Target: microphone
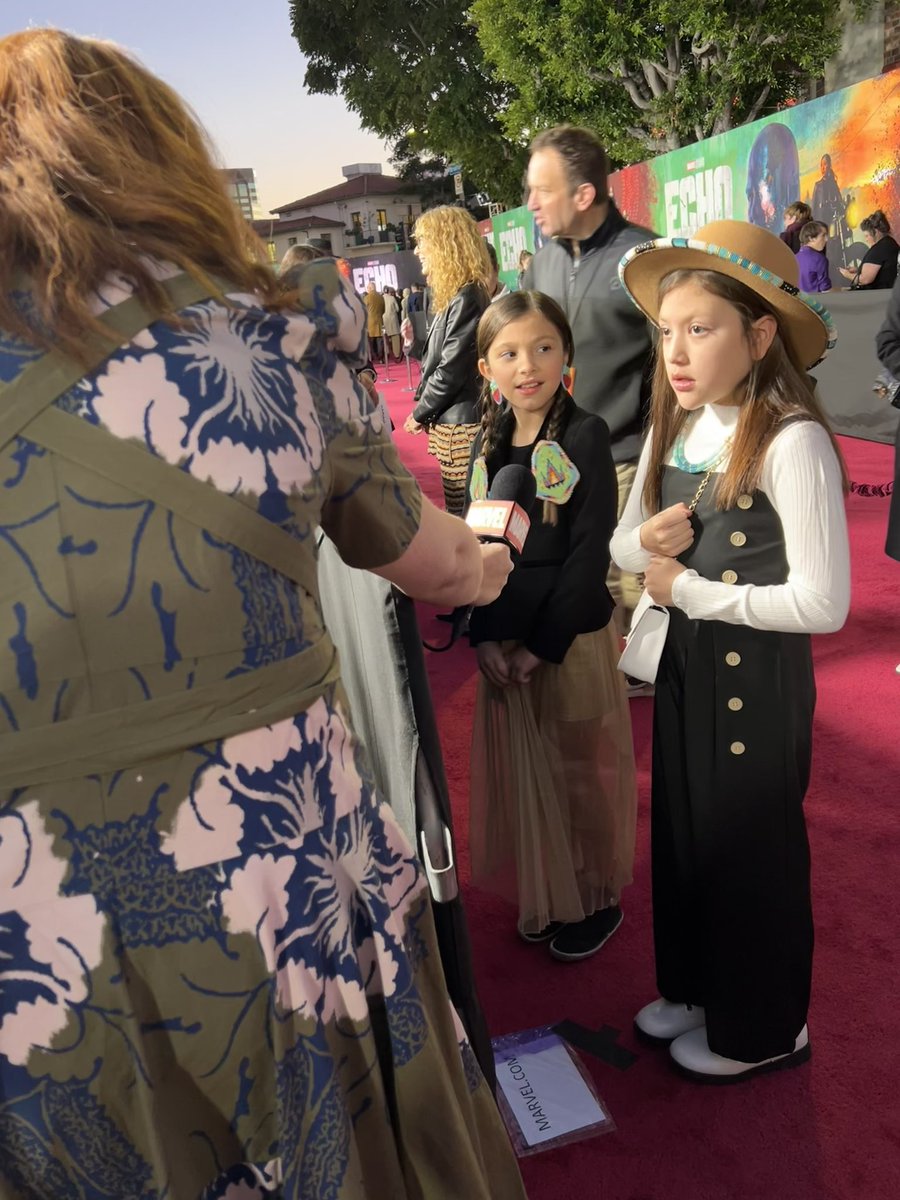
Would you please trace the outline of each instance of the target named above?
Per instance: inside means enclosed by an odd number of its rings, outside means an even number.
[[[465,520],[481,542],[501,542],[506,544],[515,558],[521,555],[530,527],[529,511],[536,497],[536,485],[532,472],[522,465],[510,464],[498,470],[485,500],[471,502]]]
[[[530,527],[529,511],[536,497],[536,484],[530,469],[518,464],[509,464],[498,471],[485,499],[470,504],[465,520],[482,543],[500,542],[507,546],[514,561],[521,555]],[[455,608],[450,619],[451,633],[447,644],[439,647],[423,642],[426,648],[434,652],[442,652],[451,648],[467,627],[474,605]]]

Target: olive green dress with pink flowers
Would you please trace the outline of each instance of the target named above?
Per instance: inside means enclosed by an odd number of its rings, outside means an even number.
[[[16,381],[40,357],[34,348],[0,333],[0,847],[0,1199],[5,1200],[264,1200],[506,1200],[524,1196],[503,1126],[446,997],[425,885],[411,847],[373,788],[317,600],[314,530],[321,524],[353,566],[377,566],[400,556],[419,526],[420,494],[353,379],[351,364],[365,335],[365,314],[328,264],[310,265],[297,313],[266,313],[251,296],[196,300],[183,322],[153,322],[61,395],[45,425],[15,422]],[[117,447],[164,467],[172,487],[146,483],[138,458],[123,473]],[[97,300],[98,312],[127,300],[127,288],[113,280]],[[284,572],[270,565],[288,546]]]

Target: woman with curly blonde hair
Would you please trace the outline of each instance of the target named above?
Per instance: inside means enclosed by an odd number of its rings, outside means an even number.
[[[470,214],[460,207],[441,206],[422,215],[415,225],[416,252],[432,292],[435,315],[424,349],[421,380],[416,393],[413,412],[405,423],[405,431],[416,434],[428,430],[429,452],[437,458],[440,467],[447,512],[459,514],[463,511],[470,449],[479,428],[481,382],[477,367],[476,330],[481,316],[490,303],[489,278],[492,270],[486,244]]]

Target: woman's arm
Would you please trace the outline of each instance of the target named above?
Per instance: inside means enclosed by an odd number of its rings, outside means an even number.
[[[420,525],[410,545],[395,562],[373,569],[373,573],[390,581],[411,597],[434,604],[457,606],[489,604],[498,597],[512,568],[509,551],[501,544],[481,545],[464,521],[437,508],[423,496]]]
[[[863,263],[860,268],[857,282],[860,287],[867,287],[874,283],[878,275],[881,268],[881,264],[871,263]]]
[[[838,631],[846,620],[850,598],[849,547],[841,470],[826,430],[816,422],[808,421],[791,425],[774,439],[766,458],[761,485],[777,511],[783,528],[789,573],[785,584],[767,586],[733,585],[705,579],[692,570],[681,571],[672,584],[672,602],[692,619],[711,619],[763,629],[785,632],[825,633]]]
[[[610,548],[612,561],[623,570],[641,574],[648,566],[651,555],[642,545],[640,537],[641,527],[646,518],[643,508],[642,495],[647,473],[650,449],[650,432],[648,431],[639,460],[635,479],[624,510],[612,537]]]

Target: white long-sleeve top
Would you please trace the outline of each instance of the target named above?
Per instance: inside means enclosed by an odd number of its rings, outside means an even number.
[[[732,585],[703,578],[690,568],[676,577],[672,591],[673,603],[691,619],[713,619],[772,631],[818,633],[836,632],[845,623],[850,603],[850,568],[848,535],[840,466],[826,431],[815,421],[789,423],[771,442],[765,458],[759,486],[772,503],[781,520],[789,569],[787,581],[780,585]],[[646,439],[631,494],[611,543],[612,558],[621,568],[637,573],[645,571],[652,557],[640,542],[641,526],[650,514],[643,508],[642,493],[647,472],[650,437]],[[685,455],[691,463],[708,460],[722,447],[735,428],[739,413],[738,406],[706,405],[691,422],[685,441]],[[721,472],[727,465],[727,457],[716,469]]]

